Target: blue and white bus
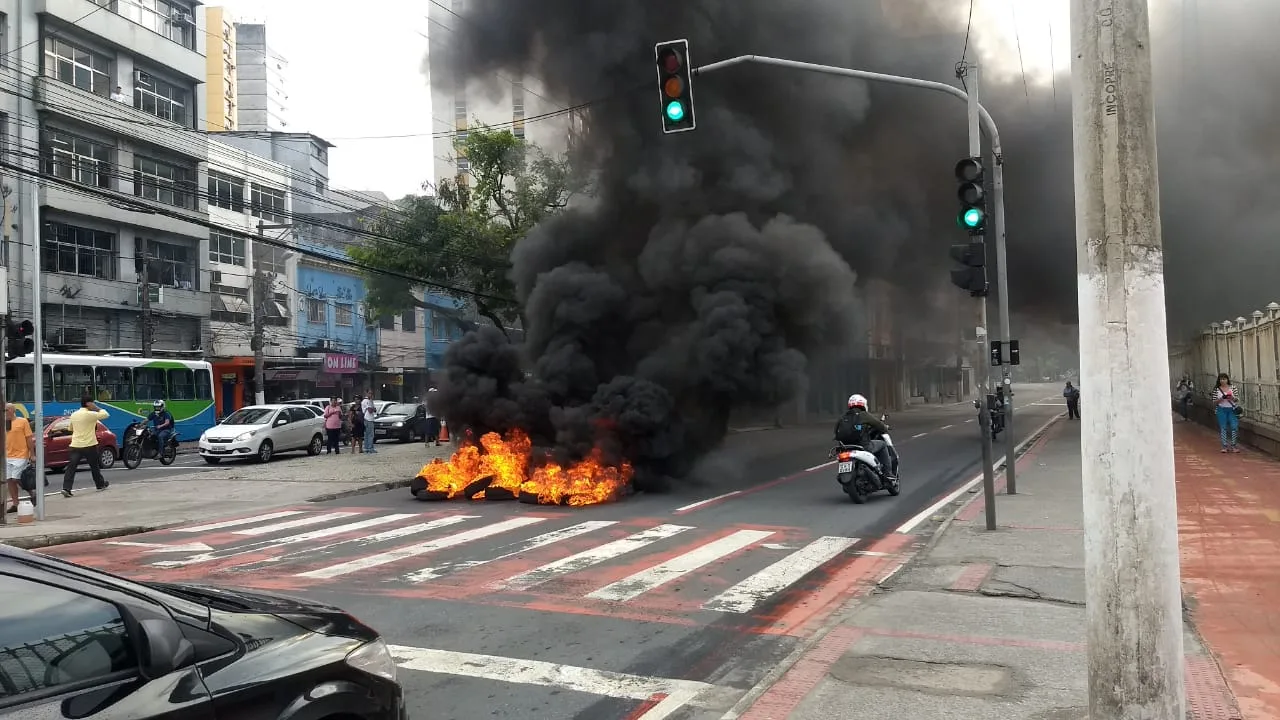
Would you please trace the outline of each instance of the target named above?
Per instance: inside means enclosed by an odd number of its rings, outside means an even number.
[[[128,424],[145,418],[151,411],[154,400],[163,400],[175,419],[177,436],[180,441],[197,440],[204,431],[216,424],[214,404],[212,368],[209,362],[120,356],[43,354],[43,414],[46,419],[69,414],[79,408],[83,395],[89,395],[111,416],[103,423],[121,439]],[[18,415],[30,418],[34,396],[33,355],[7,361],[5,369],[7,400],[18,404]]]

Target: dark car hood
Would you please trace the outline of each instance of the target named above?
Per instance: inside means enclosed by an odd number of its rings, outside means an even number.
[[[236,612],[269,614],[294,623],[314,632],[372,641],[378,637],[378,633],[353,617],[342,609],[307,599],[240,589],[235,589],[188,583],[150,583],[154,587],[181,595],[188,599],[208,598],[211,605],[225,612]]]
[[[375,422],[379,423],[386,422],[396,422],[408,420],[411,416],[407,415],[380,415],[375,418]]]

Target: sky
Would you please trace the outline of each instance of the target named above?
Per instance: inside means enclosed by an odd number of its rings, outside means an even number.
[[[422,191],[423,182],[432,182],[432,106],[427,81],[420,69],[427,50],[427,4],[421,0],[363,0],[354,14],[350,0],[223,0],[222,4],[242,21],[266,21],[269,44],[290,62],[286,81],[292,130],[316,134],[332,142],[330,180],[334,188],[384,192],[393,198]],[[1009,77],[1025,74],[1028,82],[1050,83],[1050,68],[1067,69],[1069,64],[1068,0],[974,0],[973,43],[975,50],[989,59],[985,73]],[[957,28],[967,21],[967,4],[957,0]],[[1064,99],[1070,88],[1059,87]]]

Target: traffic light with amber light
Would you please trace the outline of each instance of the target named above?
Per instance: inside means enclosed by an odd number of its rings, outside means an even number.
[[[987,216],[984,186],[984,169],[980,158],[965,158],[956,165],[955,172],[956,179],[960,182],[957,195],[962,205],[957,217],[957,224],[972,235],[982,235],[985,229]]]
[[[665,134],[688,131],[696,128],[696,122],[691,81],[692,69],[689,61],[688,40],[675,40],[656,44],[655,51],[663,128]]]
[[[34,327],[31,321],[25,320],[20,322],[8,321],[5,328],[5,351],[8,359],[14,359],[26,356],[34,351]]]
[[[973,297],[983,297],[987,295],[988,285],[985,263],[985,244],[981,242],[971,242],[951,245],[950,253],[953,260],[962,264],[964,268],[951,271],[951,280],[954,285],[969,292]]]

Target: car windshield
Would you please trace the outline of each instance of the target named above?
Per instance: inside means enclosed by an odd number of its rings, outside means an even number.
[[[393,404],[388,406],[382,411],[381,415],[414,415],[417,410],[417,405],[405,403],[401,404]]]
[[[256,425],[265,424],[269,418],[275,411],[268,408],[243,408],[228,416],[223,422],[223,424],[230,425]]]

